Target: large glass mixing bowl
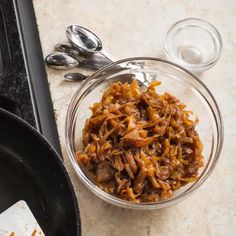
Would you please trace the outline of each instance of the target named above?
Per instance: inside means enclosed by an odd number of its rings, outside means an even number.
[[[223,127],[220,112],[215,100],[208,88],[195,76],[183,68],[168,61],[155,58],[141,57],[143,58],[129,58],[115,62],[101,69],[94,74],[82,84],[73,97],[68,109],[66,121],[66,144],[70,160],[80,180],[96,195],[106,201],[117,206],[134,209],[156,209],[161,208],[175,204],[181,201],[198,189],[209,176],[213,170],[219,157],[221,150],[223,138]],[[200,177],[196,182],[190,183],[176,191],[172,198],[154,203],[135,203],[126,201],[105,192],[98,187],[95,181],[76,160],[76,152],[82,148],[82,133],[85,122],[90,116],[91,112],[89,108],[92,104],[99,101],[105,89],[111,84],[118,81],[130,83],[134,79],[138,80],[141,85],[145,87],[153,80],[161,81],[161,85],[157,89],[158,93],[162,93],[166,91],[176,96],[182,102],[187,105],[187,109],[193,111],[200,121],[197,126],[197,130],[203,143],[204,167],[200,169]]]

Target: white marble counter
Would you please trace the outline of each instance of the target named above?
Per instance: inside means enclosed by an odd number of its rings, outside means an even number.
[[[65,114],[70,100],[74,92],[80,85],[76,83],[69,83],[63,82],[63,72],[47,68],[48,78],[50,86],[65,163],[77,192],[81,214],[83,235],[90,236],[113,236],[124,235],[157,236],[161,235],[176,236],[232,236],[236,235],[236,127],[236,29],[236,0],[183,0],[179,1],[165,0],[129,0],[125,1],[117,0],[33,0],[37,18],[44,55],[50,53],[56,43],[66,40],[65,27],[70,24],[75,23],[86,27],[94,31],[101,37],[104,46],[116,59],[134,56],[144,56],[163,57],[162,38],[164,33],[170,25],[178,20],[188,17],[198,17],[213,23],[218,28],[222,35],[224,44],[224,51],[222,57],[215,67],[204,73],[201,77],[216,98],[222,113],[225,129],[225,141],[221,157],[214,172],[201,188],[193,195],[183,202],[175,206],[155,211],[145,212],[121,209],[107,204],[92,194],[78,179],[68,159],[65,148],[64,131]]]

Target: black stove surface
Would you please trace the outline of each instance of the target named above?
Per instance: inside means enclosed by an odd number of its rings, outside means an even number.
[[[29,82],[26,70],[22,47],[20,41],[20,37],[17,25],[13,2],[8,0],[1,4],[0,27],[1,39],[0,43],[1,51],[1,59],[2,63],[0,75],[0,106],[22,117],[26,121],[37,129],[33,106],[31,99],[31,95],[29,86]]]
[[[5,109],[19,116],[38,130],[52,144],[59,154],[61,154],[58,136],[50,94],[45,69],[35,16],[32,1],[28,0],[0,0],[0,107]]]

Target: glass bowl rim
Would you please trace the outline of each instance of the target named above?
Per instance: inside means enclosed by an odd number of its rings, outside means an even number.
[[[192,73],[183,67],[177,64],[164,59],[157,58],[153,57],[132,57],[123,59],[113,62],[108,65],[103,67],[90,76],[76,91],[71,100],[66,113],[65,132],[66,147],[69,158],[72,165],[76,173],[79,178],[87,188],[97,196],[107,202],[120,207],[132,209],[143,210],[149,210],[158,209],[176,204],[176,203],[180,202],[186,198],[201,186],[213,171],[219,159],[222,148],[224,135],[222,117],[219,108],[215,99],[212,94],[203,82]],[[176,197],[152,203],[140,203],[130,202],[117,197],[110,194],[102,190],[89,179],[82,170],[77,162],[75,157],[73,148],[71,144],[71,131],[69,128],[75,128],[76,117],[75,115],[78,108],[75,103],[79,99],[78,95],[89,83],[92,80],[99,74],[116,65],[132,61],[139,61],[141,60],[153,61],[166,63],[179,69],[186,73],[198,82],[211,98],[213,102],[217,112],[217,114],[214,113],[214,120],[216,124],[217,128],[217,141],[216,152],[214,156],[210,155],[208,163],[211,159],[213,160],[212,164],[209,170],[206,170],[207,165],[205,166],[203,171],[199,179],[191,186],[182,193]],[[219,121],[216,121],[215,115],[217,115]],[[207,171],[205,177],[203,174]],[[72,117],[72,123],[70,122]],[[96,81],[100,79],[96,79]]]
[[[167,56],[172,59],[176,62],[180,63],[185,67],[194,70],[198,70],[200,71],[209,68],[215,64],[220,58],[223,52],[223,43],[221,35],[217,28],[211,23],[202,19],[198,18],[186,18],[181,20],[180,20],[171,25],[166,32],[163,39],[163,44],[164,50]],[[194,23],[198,23],[203,24],[211,30],[207,29],[208,32],[213,33],[216,37],[219,43],[219,52],[216,54],[215,52],[212,59],[202,63],[196,64],[192,64],[188,63],[183,60],[179,59],[175,56],[173,57],[171,53],[172,50],[171,50],[167,44],[167,39],[169,35],[170,32],[175,29],[183,23],[189,22],[190,24],[184,26],[189,26],[191,25],[191,21],[194,21]],[[202,26],[198,25],[199,28],[202,28]]]

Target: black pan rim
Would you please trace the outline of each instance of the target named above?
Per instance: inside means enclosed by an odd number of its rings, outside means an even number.
[[[37,138],[41,141],[43,145],[48,148],[53,155],[59,167],[62,171],[66,179],[68,186],[69,190],[70,190],[74,206],[74,208],[76,216],[77,229],[78,235],[81,235],[81,221],[79,207],[75,190],[71,180],[68,172],[61,158],[53,146],[40,134],[37,130],[22,119],[11,113],[1,108],[0,109],[0,117],[3,116],[10,119],[14,122],[19,124],[25,127]]]

